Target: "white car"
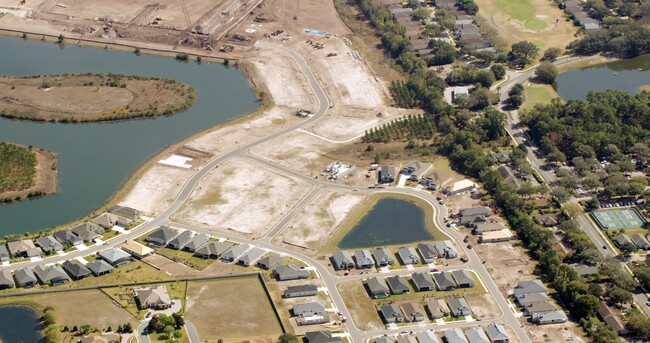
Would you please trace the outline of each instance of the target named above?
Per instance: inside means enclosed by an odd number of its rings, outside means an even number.
[[[357,188],[353,188],[352,191],[359,191],[359,189]]]

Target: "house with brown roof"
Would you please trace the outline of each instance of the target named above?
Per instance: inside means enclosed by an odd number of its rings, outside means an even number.
[[[135,295],[135,299],[141,309],[145,309],[150,308],[159,310],[164,309],[170,308],[172,304],[171,300],[165,286],[161,286],[140,288],[135,288],[134,291]]]

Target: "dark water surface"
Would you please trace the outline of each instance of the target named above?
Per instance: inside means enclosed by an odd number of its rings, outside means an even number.
[[[29,307],[23,306],[0,306],[0,342],[7,343],[40,343],[44,342],[40,330],[39,318],[36,312]]]

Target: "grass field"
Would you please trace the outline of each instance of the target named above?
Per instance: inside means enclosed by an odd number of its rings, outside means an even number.
[[[157,248],[156,253],[166,257],[173,261],[184,264],[195,269],[202,270],[206,268],[217,261],[213,259],[205,259],[194,256],[192,253],[185,251],[172,249],[163,247],[164,248]]]
[[[521,107],[521,110],[527,111],[533,108],[535,104],[541,103],[545,104],[550,102],[553,98],[558,96],[554,89],[549,85],[530,85],[525,87],[525,101]]]
[[[526,28],[537,30],[547,27],[547,22],[536,18],[536,10],[530,0],[496,0],[496,6],[502,11],[510,16],[510,17],[523,23]]]
[[[368,295],[362,282],[358,281],[346,281],[340,283],[337,287],[349,311],[356,326],[365,331],[375,330],[385,328],[372,300]]]
[[[189,283],[187,291],[186,308],[186,318],[195,325],[202,340],[208,342],[217,342],[220,338],[227,342],[265,338],[276,339],[282,334],[282,330],[266,293],[261,282],[257,276],[201,281],[194,281]]]
[[[34,176],[36,172],[36,156],[29,148],[5,142],[0,142],[0,193],[22,190],[28,188],[34,184]]]

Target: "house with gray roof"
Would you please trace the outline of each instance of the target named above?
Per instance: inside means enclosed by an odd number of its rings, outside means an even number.
[[[394,265],[395,261],[392,255],[388,249],[384,248],[376,248],[372,253],[373,256],[376,263],[377,267],[383,267],[390,266]]]
[[[638,248],[642,250],[650,250],[650,242],[646,238],[645,236],[638,233],[636,233],[631,236],[631,239]]]
[[[15,282],[18,287],[28,288],[33,287],[37,284],[37,280],[34,272],[30,269],[25,268],[21,268],[14,271],[14,276]]]
[[[397,254],[400,259],[402,262],[402,264],[407,265],[420,264],[421,262],[420,258],[418,254],[414,248],[410,247],[402,247],[398,249]]]
[[[451,274],[458,287],[463,288],[475,287],[475,282],[469,271],[465,270],[455,270],[451,272]]]
[[[386,165],[388,166],[382,166],[378,174],[379,174],[379,183],[391,183],[395,181],[396,173],[396,169],[394,166],[390,166]]]
[[[64,270],[75,280],[79,280],[88,277],[92,275],[91,271],[85,266],[77,260],[68,260],[61,265]]]
[[[499,231],[505,229],[506,227],[502,224],[498,222],[489,222],[487,223],[480,223],[476,224],[472,232],[475,235],[481,235],[484,233],[488,232]]]
[[[230,249],[224,253],[222,255],[220,259],[225,262],[233,262],[237,260],[245,254],[251,247],[249,244],[240,244],[242,245],[238,245],[234,246]]]
[[[0,270],[0,290],[5,289],[11,288],[15,287],[15,282],[13,279],[11,272],[7,270]]]
[[[323,303],[319,301],[320,302],[315,302],[299,304],[294,304],[292,307],[292,311],[294,315],[298,317],[298,321],[300,325],[318,324],[325,323],[329,322],[329,316],[325,310],[325,307]]]
[[[509,150],[504,152],[500,152],[488,151],[488,154],[495,163],[504,164],[510,163],[511,159],[512,152],[513,151]]]
[[[452,178],[451,174],[438,171],[433,171],[427,175],[422,179],[420,183],[426,186],[430,190],[436,190],[440,187],[448,182]]]
[[[469,342],[460,328],[455,328],[453,329],[448,329],[444,331],[444,338],[447,343],[469,343]]]
[[[448,301],[448,305],[451,311],[452,316],[456,317],[465,316],[470,316],[471,314],[471,309],[468,303],[467,302],[464,298],[453,298]]]
[[[635,246],[636,246],[628,236],[624,234],[620,234],[615,237],[614,241],[619,248],[620,248],[626,245],[627,244],[631,244]]]
[[[94,242],[98,238],[105,232],[104,228],[96,224],[89,222],[79,224],[71,229],[72,233],[73,233],[85,242]]]
[[[492,343],[510,343],[510,338],[508,333],[503,325],[495,323],[491,323],[486,326],[486,331],[487,335]]]
[[[128,207],[116,205],[108,209],[107,213],[108,212],[115,215],[127,218],[132,220],[136,220],[140,218],[140,212],[136,209],[135,209]]]
[[[222,254],[228,251],[234,244],[226,241],[222,242],[216,241],[210,241],[198,249],[194,252],[197,257],[215,259],[219,258]]]
[[[369,250],[359,250],[357,251],[356,251],[354,256],[356,261],[356,267],[359,269],[365,269],[373,267],[374,263],[372,256]]]
[[[492,211],[489,207],[484,206],[482,207],[476,207],[460,209],[459,211],[459,215],[460,217],[481,215],[486,216],[487,216],[491,215]]]
[[[342,337],[334,337],[330,331],[314,331],[312,332],[306,332],[305,337],[308,343],[342,343]]]
[[[1,244],[0,247],[0,262],[7,262],[11,259],[10,258],[9,252],[5,244]]]
[[[432,165],[428,163],[425,163],[416,161],[409,163],[406,167],[402,169],[402,174],[409,175],[409,179],[413,181],[418,181],[431,169]]]
[[[366,280],[366,286],[369,293],[372,298],[384,298],[390,296],[390,291],[384,280],[376,277],[371,277]]]
[[[192,240],[193,236],[193,232],[189,230],[185,230],[168,242],[167,246],[170,248],[178,250],[182,249],[182,248]]]
[[[580,276],[585,277],[591,276],[599,273],[599,269],[598,266],[590,266],[583,264],[570,264],[569,266],[580,275]]]
[[[183,250],[186,251],[190,252],[194,252],[209,241],[210,236],[204,233],[203,233],[196,235],[188,242],[183,246]]]
[[[257,266],[264,269],[269,270],[283,263],[284,263],[284,257],[281,256],[275,253],[270,253],[264,257],[257,262]]]
[[[437,336],[433,332],[429,331],[420,331],[415,336],[418,343],[440,343],[440,341]]]
[[[433,319],[440,319],[446,317],[450,315],[450,310],[446,303],[444,299],[439,299],[435,300],[430,300],[426,302],[426,306],[430,314]]]
[[[531,318],[532,322],[539,325],[543,325],[559,323],[563,323],[567,321],[567,317],[564,312],[556,310],[557,311],[544,312],[532,314]]]
[[[26,240],[18,239],[7,242],[7,247],[10,253],[14,257],[26,257],[28,258],[41,256],[42,251],[33,244],[35,243],[31,240]]]
[[[347,251],[337,251],[332,254],[331,259],[332,265],[335,270],[345,270],[354,268],[355,264],[354,260],[352,258],[351,254]]]
[[[451,241],[449,240],[441,240],[443,241],[438,241],[434,242],[434,245],[438,255],[439,256],[443,258],[450,259],[457,258],[458,254]]]
[[[419,322],[424,321],[427,317],[424,309],[419,302],[405,302],[401,304],[402,311],[405,315],[405,320],[408,322]]]
[[[544,293],[548,292],[546,287],[541,280],[536,279],[534,280],[520,281],[514,289],[513,294],[518,295],[516,294],[538,293],[542,292]]]
[[[465,332],[466,337],[470,343],[491,343],[491,342],[484,330],[479,326],[475,326],[465,331]]]
[[[109,264],[106,262],[102,260],[94,260],[96,261],[89,262],[86,266],[95,276],[99,276],[107,274],[113,271],[114,268]]]
[[[444,291],[452,290],[456,288],[458,286],[457,285],[451,274],[444,272],[441,272],[437,273],[433,273],[432,275],[433,279],[439,290]]]
[[[83,240],[68,230],[64,231],[58,231],[53,234],[53,237],[62,244],[64,245],[75,246],[79,245],[83,243]]]
[[[380,306],[380,313],[383,319],[385,324],[392,323],[398,323],[404,321],[404,316],[399,308],[396,304],[388,304]]]
[[[134,220],[112,213],[105,212],[92,219],[91,222],[100,226],[106,229],[111,229],[115,226],[125,227],[129,225]]]
[[[428,273],[421,272],[417,272],[411,275],[411,280],[416,291],[432,291],[436,289],[436,286],[432,279]]]
[[[98,255],[100,258],[107,262],[111,265],[115,267],[123,266],[131,262],[132,262],[132,256],[123,250],[118,248],[111,248],[104,251],[99,252]]]
[[[375,338],[375,343],[395,343],[395,339],[393,337],[387,336],[380,336]]]
[[[539,292],[537,293],[514,294],[514,298],[516,302],[519,306],[526,307],[530,306],[532,304],[540,302],[548,302],[548,295],[544,292]]]
[[[63,250],[63,245],[56,240],[52,235],[48,235],[48,236],[39,237],[34,241],[36,246],[40,247],[43,252],[47,253],[51,253]]]
[[[178,231],[171,228],[167,226],[161,226],[148,235],[145,239],[146,242],[154,246],[163,247],[170,243],[178,234]]]
[[[542,302],[538,302],[532,303],[525,307],[523,307],[523,312],[525,316],[532,316],[534,313],[547,312],[556,310],[556,307],[549,301],[544,301]]]
[[[417,249],[422,257],[424,263],[433,263],[438,256],[438,254],[434,245],[435,244],[427,243],[425,244],[419,244],[417,245]]]
[[[306,285],[292,286],[288,286],[283,295],[284,298],[292,298],[309,296],[313,296],[319,293],[317,286],[312,284],[304,284]]]
[[[408,334],[402,333],[403,334],[399,334],[396,338],[396,342],[399,343],[417,343],[417,340],[412,336]]]
[[[34,268],[34,272],[40,281],[44,284],[54,286],[61,285],[71,281],[67,275],[63,269],[59,265],[43,266],[39,265]]]
[[[253,247],[253,248],[244,253],[244,255],[239,258],[238,263],[238,264],[242,265],[246,267],[253,265],[263,256],[267,253],[266,252],[265,250],[259,248]]]
[[[311,273],[307,270],[300,266],[296,264],[289,264],[285,265],[281,265],[277,266],[274,272],[275,277],[280,281],[294,280],[299,279],[306,279],[310,277]]]
[[[393,295],[394,294],[406,294],[410,293],[410,288],[408,285],[407,281],[403,277],[398,275],[394,275],[386,278],[387,283]]]

